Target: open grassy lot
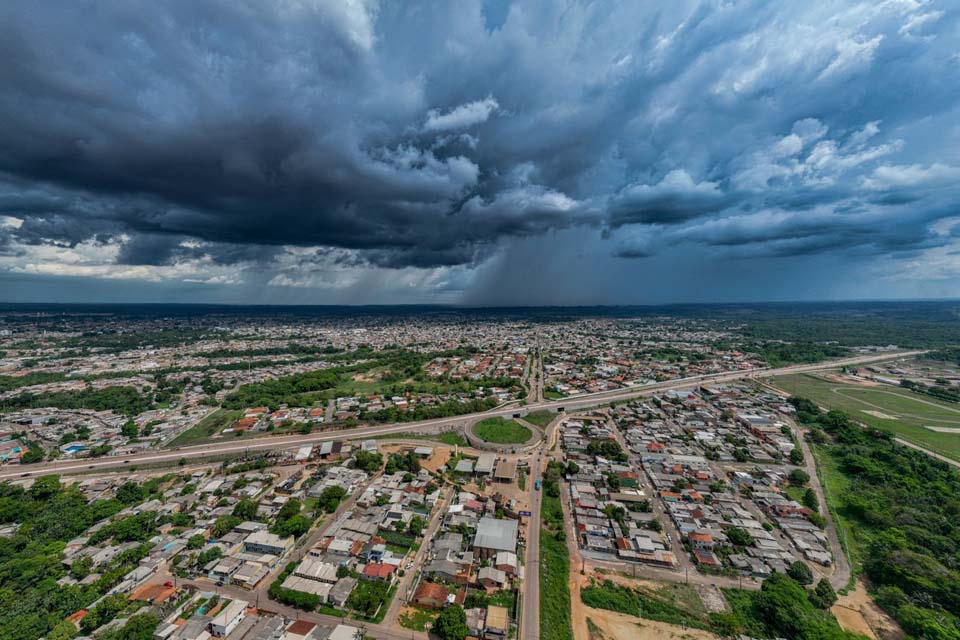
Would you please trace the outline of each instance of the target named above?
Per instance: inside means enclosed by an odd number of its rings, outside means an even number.
[[[232,425],[242,416],[243,412],[239,410],[219,409],[200,420],[197,424],[181,433],[169,443],[167,447],[186,446],[202,442],[226,428]]]
[[[437,434],[419,434],[395,433],[366,436],[362,439],[401,440],[421,440],[439,442],[452,446],[456,445],[462,447],[470,444],[460,432],[453,431]]]
[[[512,420],[498,417],[483,419],[473,427],[474,434],[485,441],[500,444],[522,444],[526,442],[533,436],[530,429]]]
[[[423,632],[427,630],[428,626],[433,624],[439,615],[439,611],[435,611],[416,607],[410,607],[399,615],[399,622],[402,627],[416,631]]]
[[[523,417],[524,420],[541,428],[544,428],[558,415],[549,411],[535,411]]]
[[[960,429],[960,405],[953,405],[902,389],[886,385],[869,387],[844,384],[822,379],[810,374],[799,374],[771,379],[774,385],[794,395],[807,398],[828,409],[842,409],[857,421],[890,432],[904,440],[960,461],[960,431],[952,433],[932,430],[926,427]]]

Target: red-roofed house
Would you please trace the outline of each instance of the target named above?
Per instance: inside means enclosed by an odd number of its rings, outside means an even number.
[[[365,566],[361,575],[364,579],[380,580],[387,581],[391,580],[396,567],[390,564],[376,563],[370,563]]]
[[[437,609],[443,608],[446,604],[449,593],[442,585],[436,583],[426,582],[422,582],[414,594],[413,601],[417,605],[428,608]]]

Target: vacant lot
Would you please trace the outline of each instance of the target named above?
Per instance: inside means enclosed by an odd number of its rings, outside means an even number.
[[[219,409],[200,420],[197,424],[183,432],[166,446],[185,446],[201,443],[224,429],[233,425],[244,413],[239,410]]]
[[[487,442],[501,444],[524,444],[533,436],[531,430],[513,420],[496,417],[482,420],[473,427],[473,434]]]
[[[772,381],[774,385],[794,395],[807,398],[828,409],[842,409],[862,423],[888,431],[905,440],[954,459],[960,460],[960,433],[931,430],[925,427],[960,427],[960,405],[953,405],[887,385],[866,387],[828,381],[809,374],[775,377]]]
[[[558,415],[549,411],[537,411],[526,415],[523,419],[530,423],[543,429]]]

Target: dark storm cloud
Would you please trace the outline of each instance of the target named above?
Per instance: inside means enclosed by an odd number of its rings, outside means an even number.
[[[239,265],[256,272],[334,269],[481,268],[510,243],[578,230],[608,238],[594,249],[623,258],[646,258],[682,247],[705,255],[737,258],[834,254],[853,262],[940,246],[954,236],[931,229],[938,220],[958,213],[960,70],[954,46],[958,11],[946,3],[620,3],[468,1],[453,3],[167,1],[157,2],[4,3],[0,10],[0,123],[0,214],[18,222],[0,227],[6,253],[49,244],[113,243],[117,266]],[[287,247],[317,250],[290,256]]]

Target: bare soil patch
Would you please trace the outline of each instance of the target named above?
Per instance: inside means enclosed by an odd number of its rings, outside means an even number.
[[[883,412],[874,410],[863,410],[863,414],[864,413],[880,419],[891,420],[898,420],[897,416],[892,416]]]
[[[879,608],[867,592],[863,582],[858,579],[855,589],[847,594],[840,597],[831,610],[841,626],[845,630],[865,635],[870,638],[882,640],[901,640],[905,635],[894,620]]]

